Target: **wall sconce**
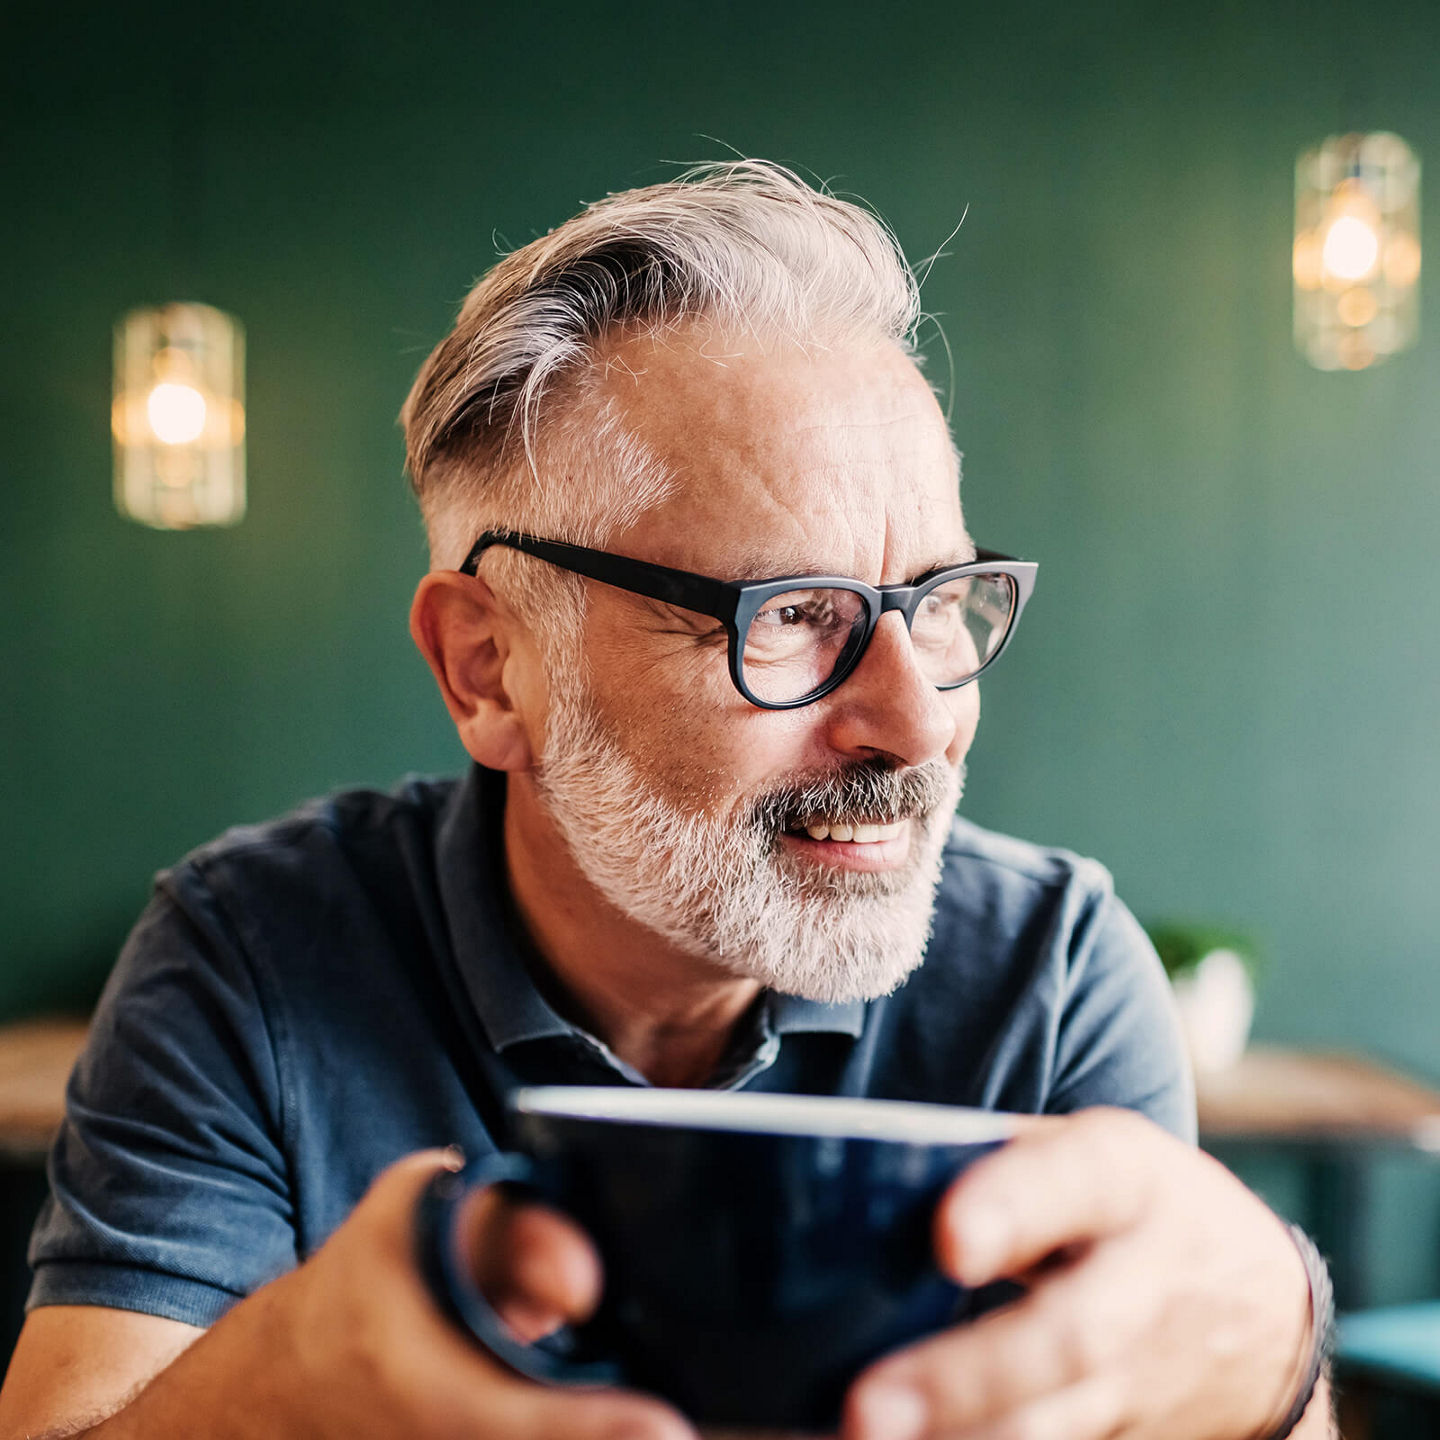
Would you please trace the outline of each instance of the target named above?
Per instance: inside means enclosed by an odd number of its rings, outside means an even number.
[[[243,329],[233,317],[203,304],[175,303],[131,311],[116,325],[113,413],[115,501],[121,514],[162,530],[233,524],[242,518],[246,505]]]
[[[1296,207],[1293,258],[1295,343],[1302,354],[1320,369],[1362,369],[1414,344],[1418,333],[1418,286],[1421,264],[1419,224],[1419,160],[1397,135],[1381,132],[1332,137],[1300,156],[1296,169]]]

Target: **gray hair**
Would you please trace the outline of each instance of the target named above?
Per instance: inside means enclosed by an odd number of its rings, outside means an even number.
[[[457,566],[480,529],[522,529],[577,543],[598,544],[669,494],[674,479],[597,391],[605,345],[633,333],[659,334],[694,320],[712,321],[729,332],[775,335],[802,345],[887,337],[911,352],[921,309],[917,282],[891,230],[871,211],[809,186],[789,169],[758,159],[697,166],[669,182],[609,195],[549,233],[504,257],[468,294],[454,328],[424,363],[402,410],[409,475],[424,514],[433,566]],[[498,564],[519,574],[512,551]]]

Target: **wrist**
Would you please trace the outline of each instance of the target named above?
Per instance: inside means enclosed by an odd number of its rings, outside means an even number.
[[[1308,1313],[1298,1357],[1287,1392],[1286,1409],[1260,1433],[1259,1440],[1286,1440],[1297,1431],[1320,1392],[1328,1393],[1327,1375],[1334,1332],[1333,1292],[1327,1266],[1309,1236],[1297,1226],[1288,1223],[1285,1228],[1301,1260],[1306,1280]],[[1316,1427],[1313,1434],[1329,1433]],[[1305,1433],[1312,1433],[1308,1425]]]

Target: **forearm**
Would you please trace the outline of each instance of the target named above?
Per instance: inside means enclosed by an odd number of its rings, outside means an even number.
[[[289,1277],[272,1283],[240,1303],[113,1413],[82,1431],[68,1429],[52,1432],[56,1437],[80,1434],[99,1440],[167,1440],[203,1434],[210,1440],[256,1440],[285,1433],[285,1414],[280,1404],[292,1376],[291,1324],[282,1298]]]

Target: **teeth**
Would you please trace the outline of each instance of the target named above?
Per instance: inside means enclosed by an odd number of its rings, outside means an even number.
[[[871,844],[899,837],[903,827],[903,822],[882,825],[867,823],[852,825],[838,822],[834,823],[816,821],[804,826],[805,833],[811,838],[818,841],[828,840],[864,844]]]

